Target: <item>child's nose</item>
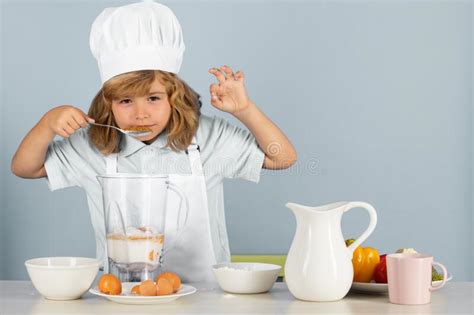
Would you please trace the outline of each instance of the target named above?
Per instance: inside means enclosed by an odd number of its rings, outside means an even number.
[[[144,104],[138,103],[135,109],[135,116],[137,120],[142,120],[148,118],[149,118],[150,115],[148,113],[146,109],[146,104]]]

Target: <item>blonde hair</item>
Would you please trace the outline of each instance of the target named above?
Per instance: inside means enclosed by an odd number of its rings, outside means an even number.
[[[171,108],[171,114],[166,129],[168,135],[167,140],[167,146],[176,151],[184,150],[190,145],[198,127],[201,103],[199,95],[175,74],[158,70],[140,70],[119,75],[107,81],[95,96],[89,109],[88,115],[98,123],[117,126],[112,111],[112,100],[126,97],[141,96],[148,94],[153,83],[158,79],[165,87],[168,98]],[[91,141],[103,155],[119,152],[120,136],[120,132],[112,128],[99,127],[91,125],[89,132],[89,137]]]

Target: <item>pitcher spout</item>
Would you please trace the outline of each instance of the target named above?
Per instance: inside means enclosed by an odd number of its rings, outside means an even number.
[[[302,207],[304,206],[302,205],[290,202],[289,202],[284,205],[295,213],[297,211]]]
[[[343,211],[349,203],[344,201],[342,202],[337,202],[321,206],[312,207],[290,202],[285,205],[294,212],[300,212],[304,211],[317,212],[321,213],[333,211]]]
[[[300,214],[312,211],[313,207],[311,207],[295,203],[289,202],[287,204],[286,202],[286,207],[289,208],[293,212],[296,217],[300,216]]]

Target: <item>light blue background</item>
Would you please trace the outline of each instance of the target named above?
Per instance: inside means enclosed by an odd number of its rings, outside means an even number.
[[[300,159],[292,169],[278,172],[265,171],[259,185],[241,181],[227,181],[225,188],[227,222],[232,253],[287,254],[296,228],[293,214],[284,205],[289,201],[310,205],[319,205],[342,200],[359,200],[371,203],[378,211],[379,220],[376,230],[365,243],[387,253],[402,247],[411,247],[434,255],[435,259],[445,264],[456,280],[473,280],[472,153],[473,144],[472,127],[472,5],[470,1],[196,1],[166,1],[181,21],[187,48],[180,76],[204,96],[203,113],[216,114],[239,123],[227,114],[216,112],[209,103],[208,87],[213,81],[206,69],[224,64],[244,70],[249,95],[259,106],[289,137],[297,149]],[[51,193],[44,180],[26,180],[14,177],[10,171],[10,160],[21,140],[46,111],[57,105],[72,104],[86,111],[100,84],[97,66],[89,50],[88,42],[91,23],[104,7],[123,5],[125,1],[41,1],[3,1],[2,6],[1,63],[1,192],[0,279],[28,279],[23,263],[27,258],[60,255],[91,256],[95,255],[95,244],[85,197],[81,190],[73,188]],[[368,216],[359,208],[344,215],[343,232],[346,238],[358,236],[367,224]]]

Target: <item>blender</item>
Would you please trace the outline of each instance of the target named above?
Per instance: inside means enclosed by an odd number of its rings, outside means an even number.
[[[186,224],[188,212],[188,200],[184,193],[175,185],[170,182],[168,175],[115,174],[98,176],[102,189],[105,214],[105,221],[108,264],[108,272],[114,274],[123,282],[138,282],[150,279],[155,279],[158,274],[166,252],[170,250],[178,239],[180,233]],[[178,207],[167,208],[168,191],[178,194],[179,200]],[[175,220],[172,224],[167,224],[167,220]]]

